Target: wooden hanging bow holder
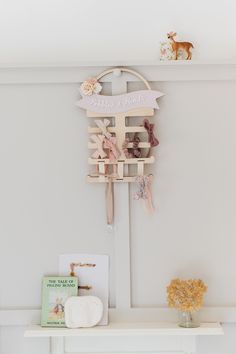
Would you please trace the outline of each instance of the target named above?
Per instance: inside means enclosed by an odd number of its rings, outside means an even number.
[[[130,120],[135,117],[150,117],[154,115],[154,109],[158,107],[156,99],[163,95],[161,92],[152,90],[147,80],[141,75],[135,71],[127,68],[113,68],[105,71],[100,74],[94,79],[90,79],[85,84],[86,89],[93,80],[100,86],[99,80],[110,73],[120,74],[124,72],[134,75],[144,83],[146,89],[129,93],[125,93],[121,95],[107,96],[95,93],[82,94],[82,99],[78,101],[77,105],[86,110],[87,117],[94,118],[96,125],[87,127],[90,135],[90,140],[88,143],[88,148],[95,152],[88,159],[88,163],[95,167],[95,172],[88,174],[88,181],[92,183],[108,183],[107,188],[107,214],[108,224],[111,224],[113,219],[113,188],[112,184],[118,182],[135,182],[138,176],[145,176],[145,165],[154,163],[154,157],[149,155],[144,157],[140,156],[139,158],[127,156],[124,151],[124,143],[126,142],[126,149],[131,151],[134,145],[132,141],[127,140],[128,136],[147,132],[143,125],[129,125]],[[112,159],[106,152],[106,146],[102,139],[107,137],[115,139],[116,151],[112,153]],[[151,145],[149,141],[139,141],[138,146],[141,152],[144,149],[150,149]],[[129,165],[136,165],[136,175],[129,176]],[[116,154],[117,150],[120,154]]]

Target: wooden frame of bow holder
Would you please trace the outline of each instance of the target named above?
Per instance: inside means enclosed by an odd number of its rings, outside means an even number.
[[[90,140],[87,147],[93,151],[91,157],[88,158],[88,163],[94,167],[94,171],[88,175],[88,181],[92,183],[107,183],[106,188],[107,214],[107,223],[112,225],[113,219],[113,183],[119,182],[136,182],[140,184],[140,190],[136,199],[148,199],[147,185],[145,177],[145,165],[154,163],[154,157],[150,153],[152,147],[158,144],[153,132],[153,125],[146,118],[142,126],[135,126],[129,125],[130,120],[135,117],[150,117],[154,115],[154,110],[159,108],[157,104],[156,99],[162,96],[162,93],[151,89],[150,85],[146,79],[136,71],[126,68],[121,67],[108,69],[94,78],[90,78],[81,84],[80,89],[82,97],[77,103],[78,106],[86,110],[87,117],[94,118],[95,125],[87,127],[90,135]],[[144,83],[146,89],[112,96],[108,96],[100,94],[102,87],[99,80],[110,73],[120,74],[121,72],[125,72],[134,75]],[[131,176],[128,171],[130,165],[136,165],[136,174]],[[147,132],[148,141],[141,141],[139,134]],[[148,149],[149,153],[144,156],[144,152]]]

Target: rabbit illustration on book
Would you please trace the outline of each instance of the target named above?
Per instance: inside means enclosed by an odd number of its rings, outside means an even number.
[[[56,300],[56,304],[53,309],[53,312],[56,314],[64,312],[63,298],[57,298]]]

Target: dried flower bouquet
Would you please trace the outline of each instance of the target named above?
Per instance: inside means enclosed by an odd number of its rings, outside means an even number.
[[[207,290],[207,287],[201,279],[191,279],[185,280],[177,279],[173,279],[167,288],[168,302],[168,307],[174,308],[178,310],[183,311],[193,312],[199,310],[203,305],[203,300],[204,294]]]

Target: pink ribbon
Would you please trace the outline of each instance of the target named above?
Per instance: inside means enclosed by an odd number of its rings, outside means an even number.
[[[154,133],[154,124],[151,124],[148,119],[144,119],[143,124],[144,124],[144,128],[145,128],[148,134],[148,139],[151,146],[152,147],[158,146],[159,142],[155,136]]]
[[[97,149],[92,155],[92,157],[96,159],[101,158],[103,158],[107,156],[106,152],[103,149],[104,135],[98,135],[93,134],[90,138],[96,143],[96,147]]]
[[[109,149],[109,159],[110,161],[114,161],[118,159],[120,155],[120,153],[116,145],[116,138],[111,136],[109,139],[105,137],[104,139],[104,143],[103,147],[107,149]]]

